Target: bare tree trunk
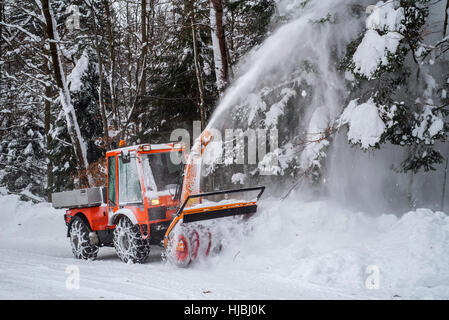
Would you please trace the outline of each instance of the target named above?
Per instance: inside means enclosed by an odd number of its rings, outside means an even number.
[[[66,81],[60,57],[59,44],[59,36],[54,25],[54,20],[50,7],[49,0],[42,0],[42,9],[46,24],[46,30],[53,66],[55,80],[59,89],[59,93],[61,104],[65,113],[69,135],[71,139],[77,161],[79,172],[80,187],[89,187],[90,183],[89,178],[87,173],[88,165],[86,149],[78,124],[74,108],[71,102],[70,93]]]
[[[445,11],[445,16],[443,28],[443,39],[446,35],[448,24],[448,18],[449,12],[448,14],[449,6],[449,0],[447,0]]]
[[[5,5],[4,0],[0,0],[0,22],[6,22],[5,19],[4,9]],[[1,38],[3,34],[3,25],[4,24],[0,23],[0,41],[4,42],[3,41],[3,39]],[[3,50],[4,46],[2,45],[0,45],[0,57],[3,57]],[[0,72],[0,81],[2,80],[3,76],[3,72]]]
[[[130,24],[128,23],[127,25],[127,29],[128,35],[127,33],[126,41],[128,57],[128,65],[127,69],[128,73],[127,75],[128,77],[128,96],[130,106],[132,102],[132,75],[131,71],[132,61],[131,37],[132,32]],[[126,11],[127,21],[129,22],[130,20],[129,4],[127,1],[126,6]],[[126,107],[125,108],[125,113],[129,112],[128,111]]]
[[[142,69],[142,82],[140,88],[140,92],[139,89],[137,94],[145,95],[146,91],[146,67],[144,61],[146,60],[145,58],[147,53],[148,45],[147,22],[147,1],[145,0],[141,0],[141,26],[142,48],[141,57]]]
[[[155,10],[154,6],[155,4],[155,0],[150,0],[150,13],[149,17],[148,28],[149,38],[152,39],[154,38],[154,28],[155,14]]]
[[[220,95],[222,95],[228,83],[229,79],[229,71],[227,49],[225,34],[223,26],[223,9],[222,0],[210,0],[210,14],[211,32],[213,47],[215,65],[216,81],[218,90]]]
[[[227,51],[228,63],[230,78],[234,78],[233,66],[234,62],[232,58],[235,53],[234,41],[233,37],[235,34],[235,16],[234,12],[231,11],[230,27],[229,34],[229,44],[227,47]]]
[[[202,77],[201,72],[199,60],[198,45],[197,32],[195,14],[195,6],[194,8],[195,1],[191,1],[191,23],[193,43],[194,55],[194,62],[196,74],[197,82],[198,82],[199,96],[200,100],[199,105],[201,121],[201,130],[205,130],[205,101],[204,86]]]
[[[52,137],[50,133],[50,129],[52,121],[51,116],[51,100],[53,92],[52,91],[52,87],[50,83],[45,84],[45,102],[44,125],[44,130],[46,141],[47,172],[47,184],[46,189],[47,197],[47,201],[50,202],[52,201],[51,196],[51,189],[54,183],[53,170],[53,163],[50,158],[50,151],[49,146],[52,141]],[[50,65],[50,61],[44,56],[48,56],[49,52],[44,47],[43,51],[44,55],[43,60],[43,70],[49,81],[52,76]],[[48,36],[46,30],[46,25],[42,23],[43,35],[43,39],[47,42]]]
[[[44,124],[45,122],[44,128],[46,140],[47,162],[47,189],[46,187],[47,197],[48,201],[51,202],[51,192],[50,190],[53,185],[53,163],[49,156],[50,153],[49,146],[52,141],[52,138],[50,134],[50,126],[52,121],[51,118],[51,105],[50,101],[52,94],[51,86],[47,85],[45,88],[45,95],[48,99],[45,99],[45,117]],[[46,72],[49,77],[52,76],[46,60],[44,66]]]
[[[447,177],[448,166],[449,156],[449,148],[446,154],[446,160],[444,172],[443,179],[442,189],[442,193],[440,209],[443,210],[444,210],[445,198],[446,189]]]
[[[416,208],[416,201],[414,189],[414,173],[410,173],[409,179],[408,192],[407,196],[409,207],[412,210]]]
[[[134,99],[131,106],[131,110],[129,112],[125,123],[119,135],[122,140],[125,137],[126,131],[131,122],[132,118],[137,107],[138,100],[138,96],[139,97],[137,93],[138,92],[137,90],[135,96],[134,94]],[[135,87],[140,88],[143,78],[143,73],[145,69],[143,68],[141,71],[140,75],[137,75],[137,83]],[[136,126],[134,127],[135,131],[134,133],[137,135],[137,130]],[[144,63],[145,65],[145,61],[144,59]]]
[[[94,44],[97,56],[98,63],[99,81],[98,95],[100,111],[101,116],[102,120],[103,128],[104,141],[107,146],[110,146],[109,132],[109,128],[106,114],[106,110],[104,102],[104,85],[103,64],[103,60],[101,55],[100,44],[98,40],[98,36],[97,19],[94,6],[92,2],[90,2],[91,15],[94,32]]]
[[[116,71],[116,66],[114,45],[114,41],[112,29],[112,21],[109,4],[108,0],[103,0],[103,4],[105,8],[106,16],[106,23],[108,35],[109,56],[110,62],[110,74],[108,79],[111,97],[111,104],[115,129],[118,130],[120,129],[120,118],[119,113],[117,109],[116,98],[116,92],[114,82],[114,78]]]

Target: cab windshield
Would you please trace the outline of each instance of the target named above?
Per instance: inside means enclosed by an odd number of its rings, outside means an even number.
[[[148,192],[156,192],[167,191],[174,195],[177,185],[182,181],[180,181],[183,169],[182,152],[173,151],[170,152],[147,154],[142,155],[142,165],[145,177],[145,185]]]

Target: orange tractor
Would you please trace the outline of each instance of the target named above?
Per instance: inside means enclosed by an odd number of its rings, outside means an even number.
[[[264,187],[260,187],[201,193],[199,186],[202,154],[213,137],[206,130],[197,141],[188,156],[183,145],[179,143],[173,143],[153,145],[147,144],[121,148],[107,152],[107,186],[103,187],[61,192],[52,194],[53,207],[67,209],[64,219],[68,228],[67,235],[70,239],[73,253],[77,259],[95,259],[101,246],[114,246],[118,256],[123,262],[144,263],[150,254],[150,245],[163,245],[166,259],[179,266],[184,267],[201,255],[206,256],[214,249],[214,240],[211,230],[207,229],[200,221],[232,216],[250,216],[257,211],[257,202],[264,191]],[[252,200],[243,200],[241,194],[254,194]]]

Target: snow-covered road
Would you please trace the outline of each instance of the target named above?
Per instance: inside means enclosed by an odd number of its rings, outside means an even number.
[[[187,269],[179,269],[160,261],[160,248],[154,247],[149,261],[142,265],[123,264],[116,256],[113,248],[101,248],[97,261],[84,261],[73,259],[61,211],[55,210],[48,204],[31,205],[20,201],[13,195],[0,195],[0,299],[232,299],[339,299],[392,298],[449,298],[449,219],[443,214],[425,210],[406,214],[401,218],[389,215],[373,217],[340,209],[331,211],[332,205],[322,202],[304,203],[301,208],[294,202],[279,204],[268,201],[263,203],[259,214],[250,225],[238,226],[228,233],[229,221],[222,223],[227,245],[220,255],[197,263]],[[79,270],[79,289],[67,289],[68,271]],[[366,280],[376,275],[372,267],[380,269],[378,290],[366,288]]]
[[[45,246],[52,252],[47,253],[36,250],[23,250],[19,248],[0,249],[0,299],[159,299],[303,299],[352,298],[348,295],[317,286],[300,284],[274,276],[237,270],[215,270],[205,267],[195,267],[188,269],[176,269],[161,263],[159,251],[156,249],[149,262],[143,265],[128,265],[119,261],[113,249],[104,249],[96,261],[80,261],[73,258],[68,246],[55,243],[54,247]],[[66,288],[66,280],[69,275],[66,271],[67,266],[78,266],[80,275],[80,288],[70,290]]]

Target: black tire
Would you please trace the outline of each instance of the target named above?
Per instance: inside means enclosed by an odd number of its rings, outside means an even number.
[[[133,225],[131,221],[126,217],[122,217],[119,221],[114,231],[114,238],[113,240],[115,249],[118,256],[125,263],[129,262],[134,263],[143,263],[149,258],[150,248],[149,241],[142,239],[140,229],[138,225]]]
[[[90,243],[89,235],[90,231],[89,227],[82,219],[78,217],[74,217],[69,229],[70,239],[73,255],[78,259],[88,260],[92,260],[96,259],[99,249],[99,247]]]

